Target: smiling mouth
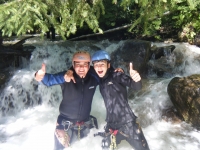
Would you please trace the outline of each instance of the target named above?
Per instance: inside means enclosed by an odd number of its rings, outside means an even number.
[[[98,71],[98,74],[102,74],[104,72],[102,71]]]

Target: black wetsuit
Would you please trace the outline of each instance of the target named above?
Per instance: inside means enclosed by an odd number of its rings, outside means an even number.
[[[90,72],[88,72],[85,78],[81,78],[77,75],[75,71],[73,70],[74,74],[73,75],[76,82],[77,83],[73,83],[73,81],[67,82],[64,81],[64,72],[59,73],[55,74],[45,74],[45,76],[41,82],[47,86],[49,86],[59,84],[60,84],[62,91],[63,98],[60,104],[59,111],[60,111],[60,115],[58,116],[57,123],[60,125],[56,127],[58,128],[56,129],[62,129],[67,128],[62,125],[63,121],[69,121],[73,123],[73,127],[77,128],[76,123],[79,122],[86,122],[90,121],[90,116],[92,101],[96,88],[98,84],[98,80],[99,78]],[[55,139],[55,150],[62,149],[64,148],[58,141],[56,137]],[[75,131],[76,133],[76,137],[78,132],[77,130],[69,133],[70,135],[74,137],[70,137],[73,138],[70,142],[70,144],[75,141],[74,138]],[[85,134],[89,131],[85,132],[84,130],[80,131],[86,133],[81,133],[81,138],[85,136],[87,136]],[[69,127],[68,123],[66,126]]]
[[[63,95],[63,99],[61,103],[59,108],[60,114],[64,115],[67,118],[71,120],[73,119],[81,121],[86,120],[87,120],[90,114],[92,101],[95,91],[96,87],[98,84],[97,80],[92,76],[88,74],[87,74],[85,78],[81,78],[76,74],[74,74],[74,76],[76,83],[74,84],[72,80],[70,83],[68,83],[66,82],[62,84],[61,85]]]
[[[118,132],[116,136],[116,143],[119,144],[121,140],[125,139],[126,140],[127,140],[132,147],[136,150],[149,150],[149,148],[141,129],[137,123],[136,125],[136,118],[137,118],[134,114],[128,103],[127,95],[127,91],[126,87],[129,87],[135,90],[139,90],[142,86],[141,81],[139,82],[135,82],[128,76],[123,73],[118,72],[114,72],[113,69],[109,69],[104,77],[100,79],[100,83],[99,85],[101,94],[102,94],[105,103],[107,115],[106,113],[106,120],[107,124],[105,128],[106,133],[110,132],[110,128],[112,131],[117,130]],[[102,141],[109,140],[110,140],[110,137],[105,137],[107,138]],[[111,141],[107,141],[109,145]]]

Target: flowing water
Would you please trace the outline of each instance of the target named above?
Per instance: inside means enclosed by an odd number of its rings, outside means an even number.
[[[46,63],[46,71],[49,73],[54,73],[65,70],[71,66],[71,57],[76,49],[82,49],[87,50],[93,53],[92,49],[105,49],[110,53],[118,48],[123,42],[112,42],[108,41],[92,42],[54,42],[30,39],[24,44],[31,44],[37,47],[33,52],[29,63],[24,58],[23,62],[22,69],[13,71],[13,75],[0,95],[1,98],[0,105],[2,111],[0,119],[0,150],[53,150],[54,140],[54,131],[57,117],[59,113],[58,110],[59,104],[62,98],[61,90],[59,85],[50,87],[46,87],[40,83],[37,83],[34,79],[34,73],[40,68],[42,63]],[[167,85],[173,77],[163,78],[156,78],[155,75],[143,80],[144,89],[133,99],[129,100],[130,105],[134,112],[137,116],[149,145],[151,150],[200,150],[200,132],[195,129],[185,122],[178,123],[166,122],[162,117],[162,110],[166,109],[172,106],[172,104],[167,93]],[[94,137],[93,134],[103,130],[105,123],[105,109],[103,101],[98,88],[97,88],[92,106],[92,110],[91,114],[98,118],[99,126],[100,130],[92,129],[88,137],[85,138],[73,145],[68,149],[75,150],[101,150],[101,137]],[[200,48],[182,43],[175,43],[176,47],[175,51],[182,51],[184,58],[183,64],[177,68],[177,73],[173,76],[185,76],[200,72],[199,61],[195,59],[195,56],[200,53]],[[118,147],[119,150],[130,150],[132,149],[126,141],[123,141]],[[158,46],[162,46],[162,43],[157,43]]]

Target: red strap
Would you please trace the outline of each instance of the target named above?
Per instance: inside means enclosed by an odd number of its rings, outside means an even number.
[[[114,135],[115,137],[118,132],[118,130],[115,130],[109,129],[110,133]]]
[[[83,120],[82,122],[76,122],[76,125],[80,126],[84,124]]]

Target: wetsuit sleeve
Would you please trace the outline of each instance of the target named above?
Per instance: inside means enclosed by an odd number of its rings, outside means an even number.
[[[121,84],[125,86],[129,86],[128,87],[133,89],[136,90],[140,90],[142,87],[142,82],[140,81],[137,82],[133,81],[133,79],[129,76],[123,73],[119,72],[117,72],[115,76],[116,80]]]
[[[65,82],[64,77],[64,73],[65,75],[66,71],[62,72],[61,72],[54,74],[48,74],[47,72],[41,82],[45,85],[48,86],[50,86],[64,83]]]

